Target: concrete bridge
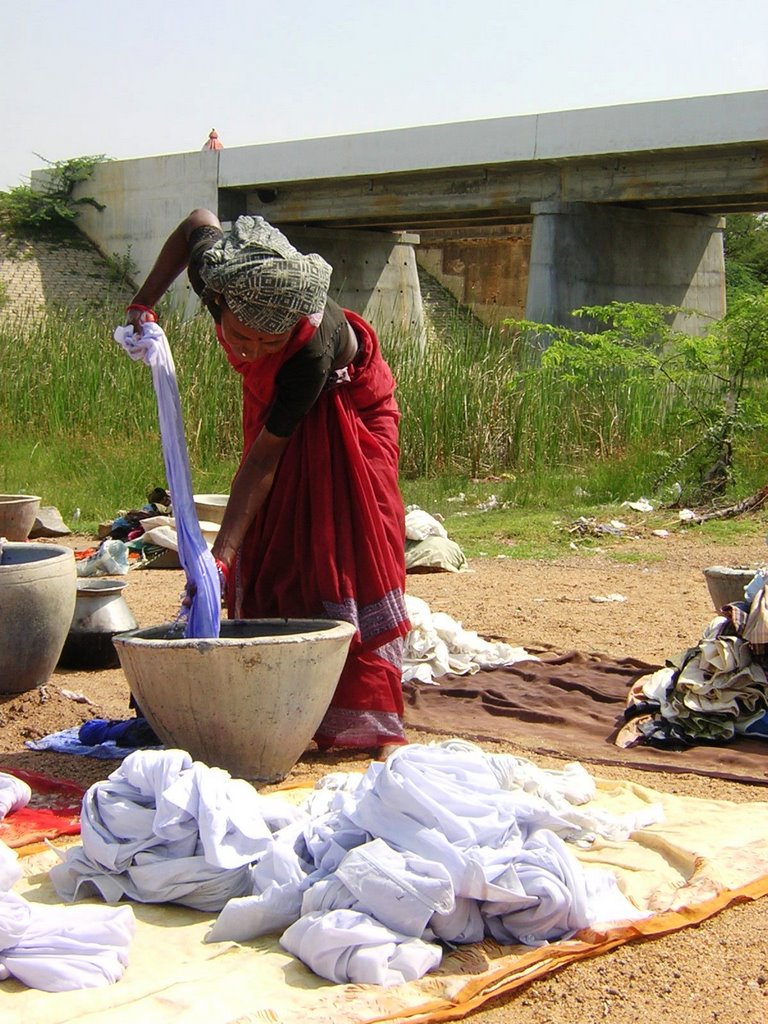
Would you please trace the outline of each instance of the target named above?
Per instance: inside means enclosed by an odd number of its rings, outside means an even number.
[[[488,322],[520,314],[542,322],[569,323],[573,308],[620,299],[680,305],[698,309],[707,317],[721,317],[725,309],[722,238],[722,214],[768,210],[768,90],[455,123],[111,162],[100,165],[82,190],[107,206],[101,213],[86,207],[80,222],[83,229],[106,254],[130,252],[143,275],[169,232],[195,206],[208,206],[227,222],[242,213],[260,214],[283,229],[299,248],[318,250],[334,267],[333,288],[343,303],[367,315],[377,324],[419,328],[422,320],[416,259]]]

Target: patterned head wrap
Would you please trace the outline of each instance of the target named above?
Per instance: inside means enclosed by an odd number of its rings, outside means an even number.
[[[302,317],[322,313],[326,303],[332,268],[316,253],[305,255],[294,248],[285,236],[261,217],[240,216],[229,233],[204,253],[199,273],[210,292],[222,294],[228,307],[235,317],[249,327],[271,334],[280,334],[292,329]]]

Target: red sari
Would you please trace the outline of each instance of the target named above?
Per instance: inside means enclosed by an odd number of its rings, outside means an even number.
[[[327,617],[349,621],[358,629],[331,705],[314,737],[320,746],[366,748],[404,741],[401,672],[403,638],[409,628],[404,601],[404,511],[398,483],[398,408],[393,395],[395,382],[382,356],[374,329],[352,311],[344,312],[358,339],[359,355],[353,364],[334,375],[292,435],[280,461],[270,493],[239,549],[228,596],[229,614],[234,617]],[[283,351],[251,362],[238,361],[224,344],[230,364],[243,376],[244,453],[248,451],[266,421],[274,393],[276,375],[283,363],[311,338],[315,328],[303,320]]]

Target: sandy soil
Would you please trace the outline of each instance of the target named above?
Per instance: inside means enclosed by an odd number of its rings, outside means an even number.
[[[705,565],[761,565],[766,548],[753,541],[725,545],[708,543],[695,534],[622,542],[635,561],[618,563],[605,554],[580,554],[547,563],[492,559],[473,560],[470,573],[408,576],[408,591],[485,635],[502,636],[515,644],[598,651],[658,661],[698,641],[700,630],[714,614],[702,573]],[[758,1024],[768,1019],[768,899],[731,908],[709,921],[661,939],[629,945],[591,961],[576,964],[509,997],[501,997],[471,1016],[479,1024],[579,1024],[682,1020],[695,1024]],[[129,690],[121,669],[93,672],[56,671],[44,689],[23,695],[0,695],[0,763],[79,780],[85,786],[104,777],[116,763],[26,751],[23,742],[94,717],[127,718]],[[180,571],[135,571],[128,576],[127,599],[141,627],[156,624],[174,617],[183,583]],[[601,776],[629,778],[657,789],[742,802],[767,800],[768,789],[679,774],[667,775],[599,767]],[[293,771],[291,779],[314,778],[331,769],[364,767],[364,756],[308,751]],[[622,603],[594,603],[589,597],[618,593],[628,599]],[[84,694],[92,703],[80,703],[62,696],[62,689]],[[542,767],[559,767],[557,758],[539,758]],[[510,744],[487,745],[495,749],[524,753]],[[71,546],[90,546],[88,538],[71,538]],[[435,739],[411,732],[412,741]]]

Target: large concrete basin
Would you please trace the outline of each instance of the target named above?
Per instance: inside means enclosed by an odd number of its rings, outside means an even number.
[[[260,619],[252,620],[223,620],[219,639],[174,638],[171,623],[118,635],[112,639],[134,698],[159,737],[167,745],[183,749],[206,764],[224,768],[236,777],[272,783],[284,778],[302,755],[327,710],[342,670],[355,629],[347,622],[323,619]]]

